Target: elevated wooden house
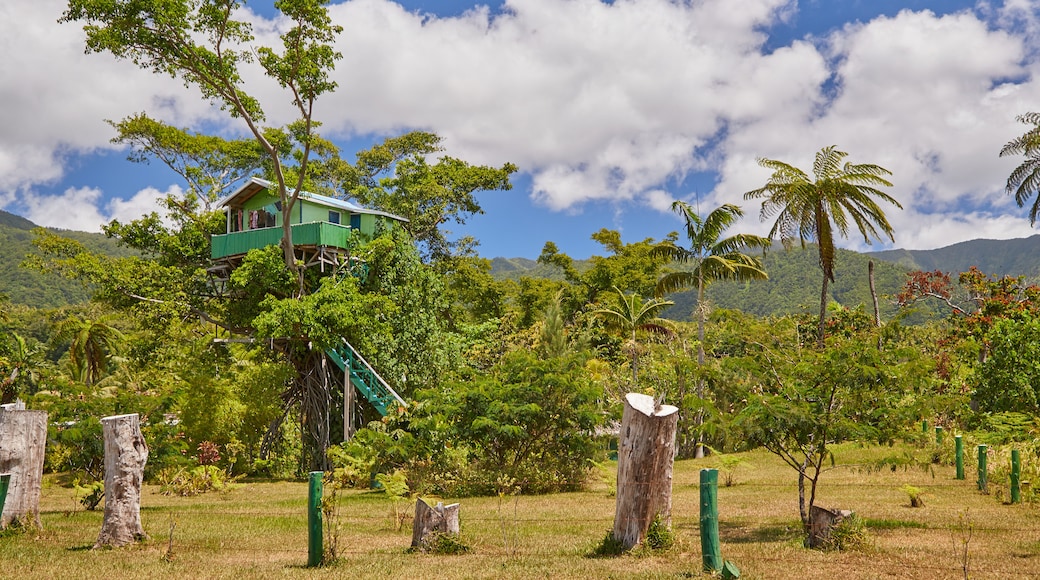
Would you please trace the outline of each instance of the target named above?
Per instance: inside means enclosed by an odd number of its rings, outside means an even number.
[[[347,201],[302,191],[290,216],[293,243],[298,261],[306,267],[318,266],[324,271],[329,268],[335,269],[347,265],[350,258],[348,250],[351,237],[359,233],[372,237],[382,224],[387,225],[393,222],[408,222],[405,218],[385,212],[363,208]],[[234,269],[249,250],[279,244],[282,237],[283,213],[274,183],[254,177],[236,191],[219,201],[217,207],[226,211],[226,233],[212,237],[211,257],[214,262],[210,272],[218,278]]]

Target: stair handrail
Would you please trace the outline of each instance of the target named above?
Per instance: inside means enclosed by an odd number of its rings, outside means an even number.
[[[375,370],[367,361],[345,338],[341,338],[342,342],[349,348],[354,357],[355,357],[368,369],[377,380],[381,386],[391,393],[398,403],[405,407],[409,406],[404,400]]]

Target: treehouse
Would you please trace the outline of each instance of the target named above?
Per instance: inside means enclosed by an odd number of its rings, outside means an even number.
[[[317,267],[324,273],[334,274],[343,270],[352,271],[357,262],[349,252],[352,236],[374,237],[381,228],[407,219],[389,213],[363,208],[347,201],[301,191],[289,217],[296,260],[306,268]],[[283,217],[282,206],[274,183],[253,177],[238,190],[219,201],[217,207],[226,212],[226,233],[211,237],[211,265],[208,270],[211,288],[216,295],[224,295],[232,271],[241,264],[249,250],[280,244],[283,234]],[[403,399],[381,378],[367,361],[345,339],[327,351],[328,357],[342,373],[344,388],[344,439],[348,438],[356,420],[353,414],[353,391],[347,387],[348,382],[365,398],[380,415],[385,415],[389,409],[406,405]]]
[[[393,222],[407,222],[405,218],[377,210],[366,209],[347,201],[301,191],[290,218],[293,244],[298,262],[307,267],[320,267],[323,272],[330,268],[337,269],[346,265],[350,258],[348,250],[351,237],[360,233],[371,238],[382,225],[388,225]],[[211,242],[212,274],[226,274],[236,267],[249,250],[279,244],[282,237],[283,216],[281,203],[273,183],[254,177],[238,190],[218,202],[217,208],[226,212],[226,234],[212,236]]]

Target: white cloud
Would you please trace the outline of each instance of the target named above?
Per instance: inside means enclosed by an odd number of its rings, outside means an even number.
[[[978,237],[984,233],[1004,238],[1031,233],[1028,222],[1015,217],[957,216],[976,207],[984,206],[1025,216],[1002,191],[1005,178],[1017,162],[997,155],[1003,144],[1024,130],[1012,120],[1016,112],[1028,110],[1040,89],[1032,74],[1036,65],[1025,61],[1022,39],[991,27],[973,14],[965,12],[940,17],[930,12],[903,11],[891,18],[884,17],[840,30],[829,37],[829,56],[834,65],[836,95],[815,118],[802,122],[797,119],[766,117],[731,133],[716,195],[719,202],[738,202],[742,192],[761,186],[769,174],[755,163],[756,156],[780,159],[810,170],[814,152],[832,143],[850,153],[849,162],[880,164],[893,172],[891,193],[906,209],[883,207],[895,230],[897,247],[930,248]],[[862,248],[861,238],[849,240],[848,245]],[[765,223],[757,226],[745,220],[747,226],[763,232]]]
[[[100,232],[102,226],[115,218],[125,223],[155,211],[165,215],[158,202],[168,195],[182,196],[184,192],[177,186],[172,186],[165,192],[152,188],[143,189],[129,199],[113,198],[105,201],[101,189],[87,187],[79,188],[70,188],[58,195],[40,195],[29,192],[22,197],[26,209],[25,217],[41,226],[88,232]]]
[[[40,196],[28,194],[23,201],[27,209],[25,217],[41,226],[91,232],[99,232],[103,224],[107,222],[98,207],[102,197],[101,189],[86,187],[82,188],[70,188],[60,195]]]
[[[151,115],[177,123],[189,124],[211,115],[211,107],[171,78],[142,71],[129,62],[120,62],[106,54],[84,54],[84,33],[79,23],[57,23],[67,5],[63,0],[8,0],[0,3],[0,22],[7,23],[0,41],[0,114],[0,191],[10,192],[38,184],[57,182],[63,175],[67,155],[112,147],[108,141],[115,133],[103,120],[118,120],[137,111],[147,110]]]
[[[787,0],[761,0],[737,4],[715,0],[687,4],[660,0],[629,0],[606,4],[597,0],[510,0],[504,14],[492,16],[487,9],[476,9],[456,18],[427,18],[382,0],[359,0],[334,7],[334,15],[346,28],[338,45],[345,58],[336,71],[340,84],[327,124],[347,130],[384,132],[401,127],[430,127],[444,135],[455,153],[478,162],[513,161],[534,175],[534,197],[556,211],[596,199],[629,200],[696,166],[695,150],[708,142],[730,118],[741,122],[785,106],[804,110],[812,107],[811,90],[828,76],[821,56],[804,42],[766,56],[760,53],[766,37],[760,30],[792,4]]]
[[[718,180],[704,207],[737,202],[748,211],[740,229],[764,234],[768,229],[741,193],[761,185],[769,174],[754,162],[759,155],[808,167],[819,148],[836,143],[856,162],[876,162],[894,171],[894,194],[908,209],[888,212],[901,246],[934,247],[988,233],[1027,234],[1025,215],[1001,189],[1016,160],[996,157],[1001,145],[1024,130],[1013,116],[1036,108],[1040,93],[1039,1],[1009,0],[946,16],[908,10],[767,50],[768,31],[798,12],[797,0],[614,0],[507,0],[501,13],[480,6],[451,19],[413,13],[388,0],[354,0],[331,5],[331,15],[345,29],[336,46],[345,55],[333,76],[341,87],[318,105],[325,132],[340,136],[428,128],[444,136],[451,153],[477,163],[514,162],[531,175],[531,197],[550,210],[578,212],[588,203],[638,204],[663,211],[670,199],[689,192],[669,191],[689,173],[704,172]],[[110,206],[96,189],[73,189],[51,199],[37,196],[38,186],[61,182],[67,156],[110,147],[111,128],[102,122],[142,110],[176,124],[194,126],[217,119],[211,106],[179,83],[102,54],[83,55],[83,33],[78,24],[56,24],[66,4],[61,0],[16,0],[0,3],[0,21],[16,22],[0,40],[0,124],[0,204],[18,195],[42,217],[65,202],[91,230],[113,216],[128,215],[153,202],[145,193]],[[288,97],[253,66],[242,75],[267,106],[271,123],[283,123],[294,117]],[[274,44],[284,24],[248,14],[259,44]],[[215,124],[241,130],[234,120]],[[62,218],[61,227],[80,227]]]

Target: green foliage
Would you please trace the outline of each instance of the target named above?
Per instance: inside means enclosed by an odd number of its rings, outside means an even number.
[[[662,552],[671,549],[675,543],[675,535],[668,525],[661,518],[659,513],[651,522],[646,534],[644,542],[644,548],[652,552]]]
[[[836,257],[835,234],[843,238],[848,236],[850,224],[854,224],[867,243],[883,234],[893,240],[893,230],[876,198],[902,209],[898,201],[878,188],[893,186],[886,178],[892,173],[879,165],[843,163],[848,154],[830,145],[816,153],[812,178],[802,170],[783,162],[770,159],[759,159],[759,164],[774,171],[765,186],[745,193],[745,199],[762,199],[761,219],[777,218],[768,235],[770,239],[779,237],[785,247],[790,247],[795,239],[804,247],[807,242],[816,243],[823,277],[819,315],[818,348],[824,348],[828,282],[835,282],[834,267]]]
[[[229,491],[234,484],[224,471],[215,465],[200,465],[190,469],[163,469],[157,477],[161,495],[174,495],[184,497],[196,496],[212,491],[222,492]]]
[[[423,540],[418,547],[410,550],[427,554],[448,555],[459,555],[469,553],[473,548],[464,542],[460,534],[448,533],[436,531],[431,531]]]
[[[1013,195],[1018,206],[1023,207],[1029,199],[1040,192],[1040,114],[1032,111],[1015,117],[1017,121],[1032,126],[1022,135],[1017,137],[1004,145],[1000,152],[1001,157],[1009,155],[1021,155],[1026,157],[1017,168],[1008,177],[1006,185],[1006,192]],[[1040,195],[1032,203],[1029,213],[1031,225],[1035,224],[1040,213]]]
[[[401,510],[401,503],[407,498],[409,491],[406,473],[400,470],[396,470],[391,474],[382,473],[376,474],[375,479],[376,483],[382,488],[383,492],[390,501],[395,530],[400,531],[407,513]]]
[[[988,348],[988,356],[975,370],[971,382],[976,385],[975,399],[983,410],[1001,412],[1011,411],[1036,413],[1040,412],[1040,327],[1040,317],[1029,316],[1026,320],[1002,318],[994,321],[992,327],[984,334]]]
[[[81,485],[78,478],[73,480],[73,486],[76,499],[86,510],[91,511],[95,510],[105,497],[104,492],[104,481],[95,481]]]
[[[917,508],[918,507],[924,507],[924,493],[922,489],[908,484],[904,484],[901,489],[908,495],[911,507]]]
[[[747,439],[782,458],[799,476],[800,513],[803,524],[807,524],[820,476],[834,465],[829,446],[840,441],[871,439],[880,442],[891,441],[915,422],[920,412],[918,400],[929,389],[931,364],[915,349],[893,343],[879,345],[874,333],[853,333],[848,339],[839,331],[833,335],[826,351],[802,348],[797,336],[788,336],[785,351],[766,347],[755,357],[738,361],[751,380],[758,383],[748,395],[748,405],[738,413],[737,420]]]
[[[614,537],[612,529],[608,531],[601,542],[594,547],[590,555],[593,557],[612,557],[624,554],[626,550],[622,541]]]
[[[355,169],[344,184],[344,188],[361,203],[408,219],[404,227],[415,241],[423,245],[429,258],[440,261],[458,254],[466,242],[450,242],[441,226],[450,219],[462,225],[470,215],[484,213],[475,197],[476,192],[512,189],[508,177],[519,169],[509,162],[498,168],[487,166],[473,166],[459,159],[444,156],[431,165],[429,155],[442,151],[440,136],[425,132],[412,132],[404,135],[388,138],[381,144],[358,154]]]
[[[871,545],[869,531],[863,519],[854,513],[842,519],[837,525],[832,528],[820,548],[826,551],[852,551],[868,549]]]
[[[594,433],[602,418],[598,404],[602,391],[592,384],[583,369],[567,359],[539,359],[527,351],[508,354],[488,375],[472,377],[468,382],[448,382],[442,389],[420,391],[407,414],[391,419],[388,427],[378,425],[360,431],[356,438],[376,450],[375,469],[378,473],[405,467],[412,490],[443,495],[491,495],[508,488],[533,493],[579,489],[584,483],[595,456],[601,452]],[[360,443],[353,442],[345,447],[348,453],[359,459],[365,456]]]

